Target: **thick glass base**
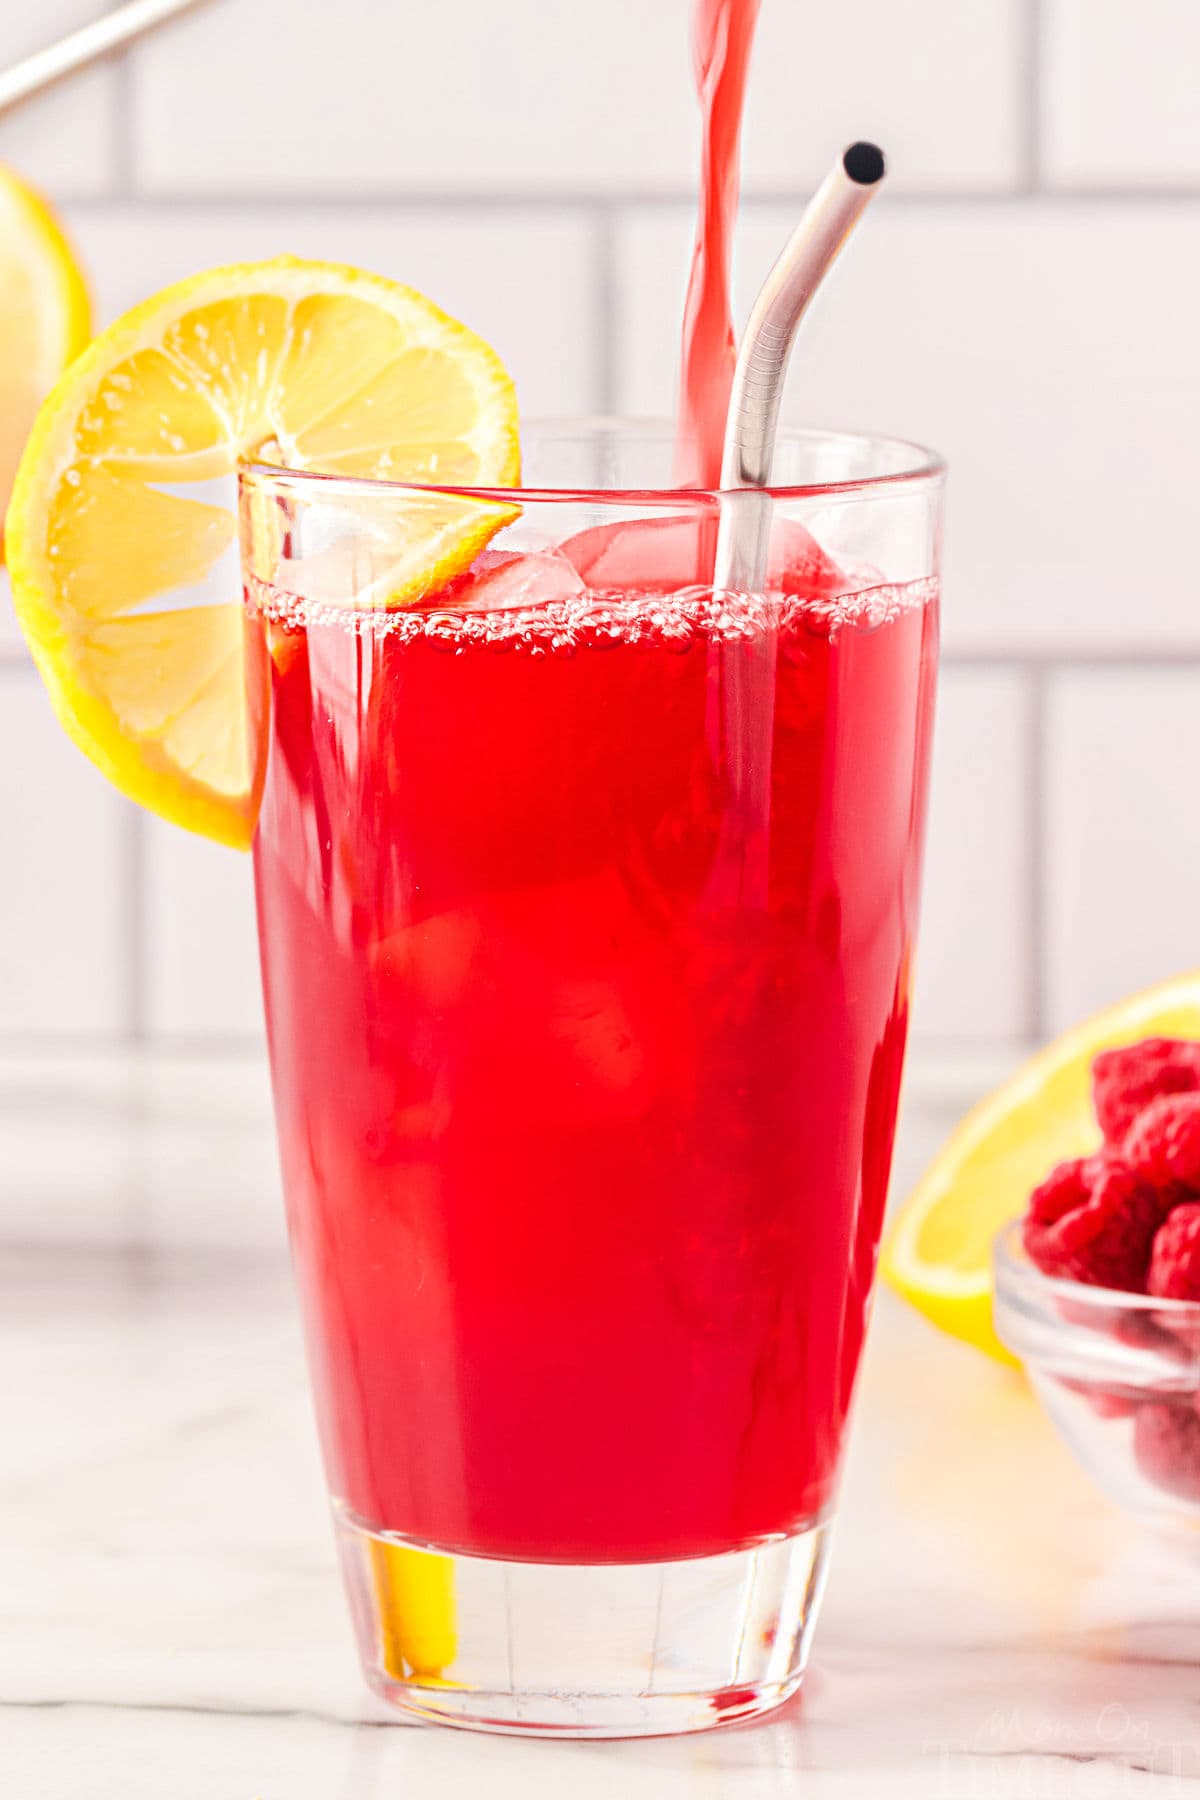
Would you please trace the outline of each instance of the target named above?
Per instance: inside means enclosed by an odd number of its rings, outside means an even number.
[[[784,1702],[800,1686],[823,1584],[828,1542],[827,1523],[750,1550],[673,1562],[587,1565],[506,1561],[436,1551],[372,1529],[346,1511],[338,1511],[337,1531],[362,1662],[372,1690],[404,1713],[469,1729],[568,1737],[631,1737],[693,1732],[760,1715]]]

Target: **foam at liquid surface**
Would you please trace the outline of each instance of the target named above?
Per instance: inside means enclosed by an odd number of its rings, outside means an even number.
[[[595,589],[541,606],[505,608],[485,612],[434,608],[360,609],[311,602],[254,578],[247,578],[246,600],[251,609],[286,630],[338,629],[354,635],[409,644],[424,642],[458,655],[477,650],[545,655],[630,646],[687,651],[693,644],[744,641],[769,633],[830,638],[845,630],[876,630],[936,599],[939,584],[930,578],[902,584],[882,584],[839,595],[743,594],[692,586],[671,594]]]

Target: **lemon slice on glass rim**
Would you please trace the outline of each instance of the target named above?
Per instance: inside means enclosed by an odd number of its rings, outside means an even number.
[[[236,540],[232,476],[240,462],[259,458],[297,470],[458,486],[509,487],[520,478],[516,399],[511,381],[493,350],[413,289],[339,265],[282,258],[215,269],[165,289],[109,326],[67,371],[42,406],[21,460],[7,517],[6,540],[16,611],[61,723],[76,743],[130,798],[180,825],[239,848],[252,840],[263,775],[261,745],[248,725],[242,609],[235,582],[226,604],[188,603]],[[514,513],[499,504],[466,508],[448,503],[443,515],[433,506],[389,573],[387,603],[400,606],[454,577]],[[225,477],[228,497],[208,485]]]

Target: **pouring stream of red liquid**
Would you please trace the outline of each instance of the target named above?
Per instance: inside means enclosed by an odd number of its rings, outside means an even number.
[[[747,70],[761,0],[696,0],[693,27],[693,59],[702,115],[702,147],[697,228],[683,322],[681,384],[674,476],[680,486],[714,487],[719,484],[724,434],[736,357],[730,298],[731,241],[738,197],[740,140]]]

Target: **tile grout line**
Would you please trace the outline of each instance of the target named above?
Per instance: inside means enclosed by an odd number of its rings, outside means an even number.
[[[1023,127],[1022,159],[1024,167],[1024,192],[1030,196],[1040,196],[1042,189],[1043,152],[1042,139],[1045,40],[1043,0],[1024,0],[1021,55],[1021,77],[1023,89],[1022,123]]]
[[[597,410],[602,415],[612,415],[616,409],[618,333],[616,261],[616,223],[614,209],[606,204],[596,210],[593,219],[593,273],[592,288],[596,310],[593,335],[595,362],[593,373],[593,388]]]
[[[386,188],[364,194],[362,187],[318,193],[241,190],[156,191],[135,183],[131,109],[122,104],[120,140],[123,186],[109,193],[61,194],[64,202],[80,215],[131,206],[148,215],[211,211],[242,213],[264,210],[361,215],[396,209],[439,212],[448,215],[501,211],[567,215],[619,209],[692,212],[696,197],[684,189],[659,192],[567,190],[540,194],[519,190],[437,192]],[[960,209],[1029,210],[1031,206],[1156,205],[1187,207],[1200,203],[1200,180],[1174,186],[1153,185],[1071,184],[1042,185],[1040,172],[1037,185],[930,190],[912,189],[887,195],[890,213]],[[791,189],[747,191],[742,198],[748,213],[768,207],[794,208],[809,191],[802,183]]]
[[[1026,823],[1026,875],[1024,901],[1029,963],[1025,1001],[1027,1034],[1033,1042],[1044,1042],[1049,1009],[1047,988],[1048,964],[1046,885],[1049,869],[1047,772],[1048,768],[1048,719],[1049,685],[1055,672],[1044,667],[1026,671],[1026,739],[1025,796],[1028,815]]]
[[[29,1055],[53,1058],[68,1056],[107,1058],[115,1048],[125,1051],[151,1049],[156,1062],[212,1056],[224,1059],[249,1061],[266,1057],[266,1044],[264,1035],[237,1034],[226,1031],[149,1034],[139,1041],[105,1030],[56,1031],[48,1032],[2,1030],[0,1034],[0,1059]]]
[[[145,951],[148,910],[146,888],[147,861],[144,816],[139,808],[129,802],[125,820],[121,853],[126,894],[126,922],[124,936],[124,967],[125,1040],[128,1045],[141,1047],[147,1042],[148,982]]]
[[[112,85],[109,101],[113,148],[113,197],[116,202],[128,205],[136,200],[135,164],[136,160],[133,125],[133,70],[130,55],[127,51],[112,59]]]
[[[1004,648],[956,651],[952,647],[941,652],[941,667],[962,670],[1014,670],[1053,675],[1111,672],[1141,674],[1195,673],[1200,666],[1200,647],[1125,648],[1118,646],[1073,650]]]

